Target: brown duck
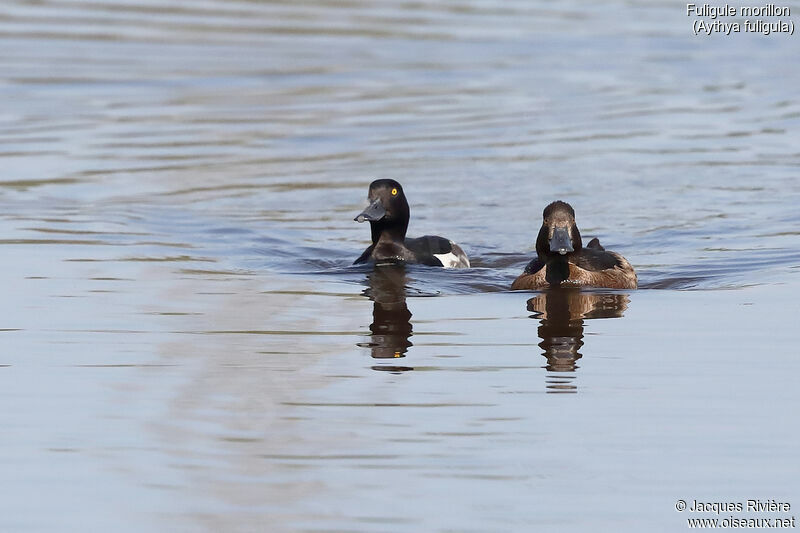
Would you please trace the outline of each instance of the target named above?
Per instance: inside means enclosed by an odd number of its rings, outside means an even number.
[[[512,283],[511,290],[538,289],[557,287],[590,287],[620,289],[635,289],[637,285],[637,277],[633,268],[627,260],[617,253],[605,250],[600,244],[597,238],[592,239],[587,246],[583,247],[580,233],[575,222],[575,211],[568,203],[557,201],[548,205],[543,211],[543,223],[538,234],[536,245],[537,257],[528,264],[523,273]]]

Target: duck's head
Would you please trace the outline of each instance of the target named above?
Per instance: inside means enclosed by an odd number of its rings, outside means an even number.
[[[401,185],[397,181],[390,179],[377,179],[370,184],[368,195],[369,206],[353,219],[358,222],[370,221],[373,231],[373,237],[384,230],[391,230],[398,233],[401,238],[405,236],[410,214],[409,207]]]
[[[575,211],[568,203],[561,201],[555,201],[547,206],[543,212],[543,223],[538,235],[536,243],[537,254],[541,257],[562,256],[579,251],[582,247],[581,237],[575,221]]]

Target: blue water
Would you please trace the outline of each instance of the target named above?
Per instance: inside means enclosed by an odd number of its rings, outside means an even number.
[[[139,0],[124,2],[9,2],[0,18],[0,247],[4,253],[0,291],[0,388],[2,437],[0,531],[232,531],[673,531],[688,527],[686,519],[716,515],[675,511],[676,500],[718,502],[773,499],[799,505],[794,384],[800,262],[800,108],[795,35],[693,35],[685,7],[667,2],[584,4],[320,2],[292,3],[207,0],[173,5]],[[635,291],[509,292],[508,286],[532,257],[543,206],[558,198],[574,205],[582,235],[623,254],[637,269],[641,288]],[[410,235],[442,234],[463,245],[475,268],[454,272],[418,266],[375,270],[350,264],[369,243],[369,230],[352,219],[365,206],[368,183],[379,176],[400,180],[411,205]],[[757,517],[784,518],[792,513],[761,513]]]

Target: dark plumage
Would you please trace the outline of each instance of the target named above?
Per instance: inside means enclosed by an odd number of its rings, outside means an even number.
[[[561,201],[556,201],[547,206],[543,213],[543,223],[538,234],[536,244],[537,257],[528,264],[523,273],[513,283],[511,289],[539,289],[551,287],[595,287],[625,289],[633,289],[637,287],[637,277],[633,268],[624,257],[614,252],[606,251],[597,238],[592,239],[587,246],[583,247],[580,233],[575,222],[575,213],[570,205]]]
[[[372,243],[353,264],[358,264],[373,261],[377,264],[394,263],[414,263],[449,268],[469,268],[470,264],[466,255],[460,247],[448,239],[437,236],[425,236],[417,238],[405,238],[410,216],[410,210],[401,185],[396,181],[389,179],[380,179],[372,182],[369,188],[368,198],[370,205],[354,219],[359,222],[369,221],[371,227]]]

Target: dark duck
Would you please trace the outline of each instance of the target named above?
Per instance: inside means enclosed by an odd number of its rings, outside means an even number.
[[[402,263],[417,264],[449,268],[469,268],[470,264],[466,255],[460,247],[448,239],[437,236],[425,236],[417,238],[405,238],[410,216],[410,209],[401,185],[396,181],[389,179],[378,179],[370,184],[368,195],[369,206],[353,220],[360,222],[369,221],[371,228],[372,243],[353,264],[372,262],[378,265]]]
[[[543,213],[543,222],[536,241],[537,257],[528,264],[524,271],[512,284],[511,290],[534,289],[542,289],[556,287],[590,287],[620,289],[635,289],[637,285],[637,277],[633,268],[627,260],[618,253],[605,250],[597,238],[592,239],[587,246],[583,247],[580,233],[576,224],[574,210],[568,203],[557,201],[547,206]]]

